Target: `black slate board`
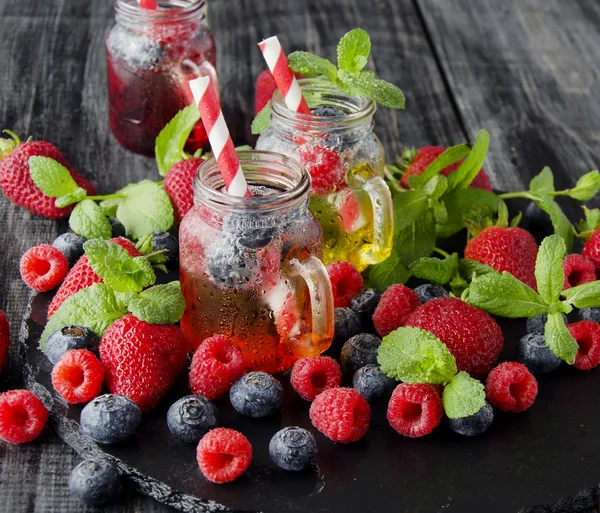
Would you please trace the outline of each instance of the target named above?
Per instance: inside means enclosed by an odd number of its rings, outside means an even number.
[[[455,435],[443,424],[430,435],[422,439],[412,440],[401,437],[386,423],[386,401],[374,405],[370,430],[362,441],[350,445],[334,444],[311,427],[308,415],[308,404],[291,391],[287,374],[280,376],[287,392],[280,416],[261,420],[248,419],[236,413],[225,398],[217,401],[220,425],[243,431],[253,445],[254,457],[249,471],[234,483],[216,486],[202,477],[195,460],[195,446],[179,443],[169,434],[164,417],[169,403],[187,392],[184,380],[177,384],[163,404],[145,417],[134,437],[118,445],[100,447],[82,435],[77,426],[81,407],[67,405],[54,392],[50,382],[51,364],[36,346],[45,321],[50,294],[33,294],[21,336],[23,359],[29,386],[51,407],[51,422],[59,435],[85,458],[105,452],[111,456],[138,491],[183,511],[261,511],[275,513],[283,511],[364,513],[369,511],[422,513],[437,512],[574,512],[597,504],[599,495],[600,423],[597,394],[600,389],[600,371],[588,373],[565,367],[551,375],[539,377],[539,395],[532,409],[520,414],[497,413],[491,429],[480,438],[470,439]],[[315,432],[319,451],[316,468],[298,475],[279,470],[270,460],[267,449],[270,438],[280,427],[298,425]],[[524,332],[524,321],[499,319],[506,340],[501,360],[514,360],[516,342]],[[536,504],[553,504],[546,507],[532,507]]]

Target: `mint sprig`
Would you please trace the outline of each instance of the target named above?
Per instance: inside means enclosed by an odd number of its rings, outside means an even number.
[[[70,228],[77,234],[87,239],[99,238],[104,239],[109,239],[112,234],[112,228],[109,220],[99,206],[93,201],[89,199],[85,199],[77,204],[70,216],[69,221]]]
[[[444,409],[447,416],[452,419],[463,418],[477,413],[485,404],[485,394],[484,385],[479,381],[471,377],[466,372],[462,371],[455,376],[449,384],[445,387],[442,398]]]
[[[127,303],[128,310],[139,319],[152,324],[169,324],[178,322],[181,318],[185,310],[185,302],[180,290],[180,284],[178,280],[167,284],[156,285],[145,290],[136,295],[132,295]]]
[[[200,115],[196,105],[189,105],[177,113],[174,117],[161,131],[155,141],[155,157],[158,170],[161,176],[165,176],[171,167],[180,160],[185,157],[184,151],[184,147],[189,136],[193,128],[200,119]]]
[[[401,327],[384,337],[378,351],[378,362],[383,373],[394,379],[409,383],[420,383],[443,384],[449,382],[457,372],[456,362],[454,357],[448,349],[436,336],[429,332],[418,328],[410,327]]]

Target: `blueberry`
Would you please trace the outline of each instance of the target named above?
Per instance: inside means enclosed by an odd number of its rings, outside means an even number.
[[[202,396],[196,395],[189,395],[180,399],[171,405],[167,413],[167,424],[171,432],[178,440],[188,443],[198,443],[204,434],[217,426],[217,411],[212,402]]]
[[[493,410],[490,404],[486,402],[484,406],[475,414],[466,417],[455,419],[449,419],[449,428],[453,431],[464,436],[478,436],[485,432],[491,425],[494,417]]]
[[[363,290],[352,299],[350,306],[350,308],[362,317],[367,316],[372,316],[381,298],[381,294],[375,290],[370,288],[368,288]]]
[[[540,235],[548,236],[554,233],[553,227],[549,215],[544,211],[535,203],[531,202],[526,208],[524,212],[524,221],[523,226],[530,231]]]
[[[63,253],[67,260],[70,266],[74,265],[77,261],[84,253],[83,245],[86,239],[72,232],[67,232],[60,235],[53,241],[52,245]]]
[[[374,335],[366,333],[361,333],[350,338],[343,346],[341,352],[341,366],[343,371],[350,374],[354,374],[359,369],[368,364],[377,364],[377,352],[382,340]]]
[[[286,470],[293,471],[300,471],[307,467],[314,459],[317,453],[317,447],[315,438],[310,432],[305,429],[298,427],[287,427],[277,432],[270,441],[269,446],[269,453],[272,460],[280,467]]]
[[[422,304],[424,304],[432,300],[442,298],[450,296],[449,295],[446,289],[440,285],[430,284],[424,284],[415,288],[414,291]]]
[[[90,505],[100,505],[105,503],[116,497],[121,492],[121,476],[118,467],[107,459],[88,459],[78,464],[71,472],[68,483],[69,491],[73,497]]]
[[[124,440],[133,434],[141,421],[141,409],[130,399],[121,395],[106,394],[96,398],[86,405],[81,412],[80,425],[83,433],[98,443],[112,444]]]
[[[372,402],[376,400],[389,395],[393,390],[396,384],[394,380],[382,373],[379,365],[373,364],[369,364],[357,370],[353,377],[353,388],[359,392],[368,402]]]
[[[224,217],[223,224],[223,232],[233,239],[241,251],[258,249],[267,246],[272,240],[278,236],[278,228],[273,226],[269,226],[270,223],[261,222],[259,218],[255,220],[250,220],[233,215],[229,215]],[[261,195],[261,190],[254,190],[255,196]]]
[[[89,328],[80,326],[73,325],[71,326],[66,326],[52,333],[48,338],[45,349],[45,354],[54,366],[66,351],[73,349],[87,349],[92,351],[96,351],[100,342],[100,337],[94,331]]]
[[[126,237],[126,230],[123,224],[115,217],[109,217],[109,219],[112,229],[112,237]]]
[[[333,344],[341,344],[353,336],[361,332],[362,325],[360,316],[350,308],[335,308],[334,313],[334,335]]]
[[[526,328],[528,333],[544,333],[544,327],[547,320],[547,314],[540,314],[540,315],[533,317],[527,319],[526,324]],[[563,317],[566,325],[568,322],[567,316],[562,312]]]
[[[559,368],[561,361],[550,349],[545,342],[544,334],[536,333],[530,333],[520,339],[517,349],[517,361],[523,364],[533,373],[544,373],[551,372]]]
[[[326,117],[341,116],[345,115],[344,111],[337,107],[333,106],[320,106],[315,109],[311,111],[313,116],[322,116]]]
[[[578,315],[579,320],[586,320],[595,322],[600,324],[600,307],[593,307],[591,308],[586,308],[579,310]]]
[[[250,229],[244,232],[244,235],[237,239],[237,244],[243,249],[251,249],[253,250],[265,247],[271,242],[276,235],[276,229],[271,227],[272,228],[260,228]]]
[[[227,237],[219,240],[210,245],[207,251],[208,270],[214,281],[218,284],[229,288],[240,289],[252,281],[252,278],[258,266],[258,262],[256,256],[252,253],[242,251],[236,244],[232,238]]]
[[[152,251],[165,251],[164,255],[165,255],[167,259],[166,264],[175,267],[178,265],[179,257],[179,243],[178,238],[167,232],[153,232],[151,235],[151,241]]]
[[[269,374],[262,372],[250,372],[242,377],[234,383],[230,390],[230,401],[234,408],[240,413],[247,416],[256,418],[268,416],[274,414],[280,407],[283,401],[284,394],[282,386],[280,382]]]

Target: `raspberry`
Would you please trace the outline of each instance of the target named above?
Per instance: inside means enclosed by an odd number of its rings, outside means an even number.
[[[252,446],[246,437],[238,431],[226,428],[217,428],[208,432],[200,441],[197,448],[197,462],[204,476],[209,480],[215,483],[223,483],[233,481],[246,471],[252,461]]]
[[[304,165],[312,180],[311,192],[321,195],[336,191],[345,185],[345,181],[346,169],[340,155],[336,150],[322,146],[310,144],[304,144],[298,148],[298,155],[301,163]]]
[[[326,266],[332,286],[335,307],[349,307],[353,298],[361,291],[363,283],[362,277],[356,268],[352,264],[345,262],[333,262]]]
[[[569,254],[563,262],[564,276],[564,289],[566,289],[591,282],[596,281],[596,268],[595,264],[582,255],[576,254]]]
[[[0,439],[13,444],[20,444],[32,441],[40,435],[46,423],[48,416],[48,412],[42,401],[31,392],[27,390],[13,390],[0,394]]]
[[[59,286],[66,276],[69,270],[69,265],[67,260],[63,253],[58,249],[48,244],[43,244],[30,248],[22,257],[20,263],[20,272],[23,280],[27,286],[39,292],[47,292]]]
[[[333,388],[324,391],[316,397],[311,405],[309,412],[311,421],[318,430],[333,441],[344,443],[354,442],[362,438],[368,430],[371,416],[370,404],[356,390],[348,388]]]
[[[305,357],[296,361],[291,372],[290,381],[293,388],[304,400],[311,401],[324,390],[340,386],[342,376],[340,368],[338,364],[332,357],[325,356],[319,357]]]
[[[582,321],[567,325],[568,330],[578,343],[579,349],[574,362],[574,367],[581,370],[590,370],[596,367],[600,362],[600,324],[590,321]]]
[[[588,240],[583,247],[582,254],[596,265],[597,269],[600,269],[600,229],[597,229]]]
[[[191,388],[194,394],[201,395],[211,400],[218,398],[228,391],[234,382],[241,377],[244,371],[244,364],[241,351],[223,335],[216,335],[203,341],[196,350],[193,356],[189,375]]]
[[[415,438],[430,434],[439,423],[443,415],[443,409],[440,397],[435,387],[429,384],[414,384],[402,383],[395,388],[390,399],[387,412],[387,417],[390,424],[397,432],[406,437]]]
[[[421,303],[416,293],[408,287],[400,284],[396,284],[389,287],[384,293],[381,298],[373,316],[373,320],[375,328],[378,334],[383,337],[398,328],[404,325],[409,316],[419,307]]]
[[[89,402],[100,394],[102,387],[104,376],[104,369],[101,363],[92,352],[84,349],[78,349],[74,350],[70,350],[63,354],[52,371],[52,382],[53,386],[63,399],[69,403],[73,404],[85,402]]]
[[[538,392],[538,385],[536,379],[524,365],[516,362],[504,362],[495,367],[489,374],[486,381],[485,390],[488,401],[496,408],[506,411],[513,412],[520,412],[526,410],[533,404]]]

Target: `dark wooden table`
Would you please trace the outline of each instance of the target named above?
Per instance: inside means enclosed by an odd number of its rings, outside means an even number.
[[[249,125],[253,111],[253,82],[264,64],[256,42],[276,32],[287,50],[306,49],[334,59],[336,41],[349,29],[360,25],[371,34],[374,56],[370,64],[381,76],[402,86],[408,98],[405,113],[382,109],[377,115],[377,130],[391,159],[406,145],[449,144],[471,139],[481,126],[489,130],[492,140],[486,167],[496,189],[511,190],[522,187],[546,164],[553,168],[560,189],[573,184],[579,176],[600,163],[600,4],[595,0],[302,0],[211,0],[208,15],[217,40],[219,77],[226,119],[240,123],[232,127],[237,143],[250,142]],[[108,131],[104,46],[104,37],[114,20],[111,0],[0,0],[0,127],[56,143],[75,167],[91,179],[102,193],[155,174],[154,161],[127,152],[117,144]],[[70,470],[79,460],[77,454],[48,431],[35,442],[18,448],[0,442],[0,512],[44,511],[79,512],[84,507],[69,497],[66,482]],[[7,312],[14,335],[10,362],[0,378],[0,391],[19,385],[19,362],[15,343],[28,292],[18,275],[18,260],[30,246],[49,241],[66,229],[66,224],[34,216],[12,205],[0,194],[0,309]],[[168,508],[140,496],[104,511],[164,511]]]

